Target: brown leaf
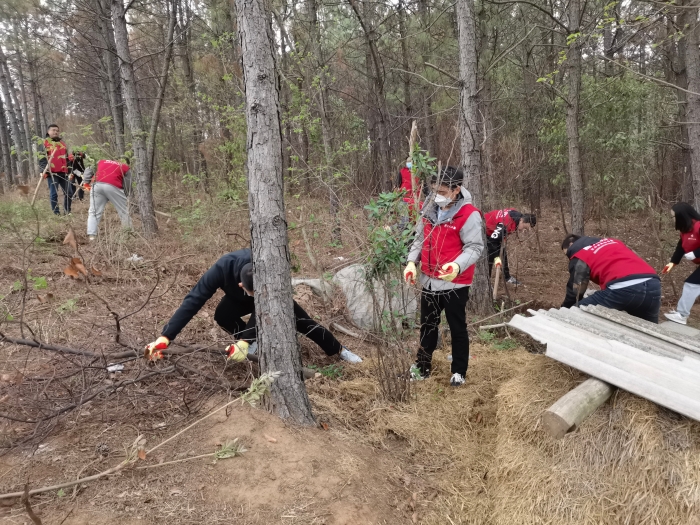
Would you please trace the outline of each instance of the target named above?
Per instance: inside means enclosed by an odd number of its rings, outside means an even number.
[[[274,438],[265,434],[264,437],[271,443],[277,443],[277,439]]]
[[[329,430],[329,425],[327,423],[323,422],[321,422],[321,426],[323,430]]]
[[[98,277],[102,276],[102,272],[98,270],[94,267],[92,267],[91,270],[90,270],[93,275]]]
[[[69,266],[68,266],[64,269],[64,273],[72,278],[79,278],[79,274],[77,270],[71,265]]]
[[[29,186],[25,185],[18,185],[17,188],[20,192],[21,193],[25,195],[28,195],[30,189]]]
[[[44,304],[48,302],[48,300],[46,296],[37,295],[37,300],[42,304]]]
[[[52,301],[54,299],[54,295],[51,293],[47,293],[46,296],[45,296],[48,301]]]
[[[478,412],[475,418],[475,423],[479,424],[480,423],[482,422],[483,418],[482,413],[480,412]]]
[[[146,452],[143,448],[139,448],[138,453],[138,458],[141,460],[145,460],[146,458]]]
[[[63,242],[64,245],[68,244],[69,245],[75,250],[79,249],[78,248],[77,240],[76,239],[75,234],[72,228],[70,228]]]
[[[81,259],[76,257],[71,259],[71,265],[79,272],[86,276],[87,276],[87,271]]]

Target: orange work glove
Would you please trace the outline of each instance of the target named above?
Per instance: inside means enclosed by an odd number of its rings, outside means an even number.
[[[450,282],[452,281],[459,275],[460,269],[459,265],[455,262],[452,262],[445,264],[441,267],[442,273],[437,278]]]
[[[84,183],[82,186],[83,189],[87,191],[91,191],[91,184],[89,183]]]
[[[145,347],[146,351],[146,356],[150,361],[161,359],[163,358],[162,350],[167,349],[170,344],[170,340],[164,336],[160,336],[157,340],[149,344]]]
[[[229,361],[240,362],[245,361],[247,357],[249,344],[245,341],[238,341],[231,345],[226,348]]]
[[[499,256],[494,259],[494,266],[495,268],[499,268],[502,267],[502,262]]]
[[[670,272],[675,265],[674,263],[669,262],[663,269],[661,273],[664,274],[666,274]]]

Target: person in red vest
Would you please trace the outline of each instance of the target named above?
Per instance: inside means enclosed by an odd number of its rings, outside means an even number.
[[[568,308],[575,306],[599,305],[612,309],[624,311],[632,315],[657,324],[661,302],[661,287],[659,277],[654,269],[621,241],[610,238],[583,237],[570,233],[562,243],[562,249],[570,260],[569,267],[570,278],[567,284],[566,297],[561,307]],[[600,290],[585,298],[583,298],[590,280],[600,286]]]
[[[123,229],[132,227],[128,210],[127,196],[129,195],[131,187],[131,176],[128,159],[122,161],[100,160],[97,164],[96,173],[90,168],[85,170],[83,187],[91,191],[88,215],[87,232],[88,236],[91,241],[96,238],[100,221],[107,203],[111,202],[116,209],[121,221]]]
[[[510,274],[506,248],[504,243],[509,235],[518,231],[528,230],[536,225],[536,216],[533,214],[524,214],[512,208],[508,209],[494,210],[484,214],[484,219],[487,237],[487,249],[489,265],[489,276],[495,263],[502,262],[502,267],[505,280],[508,284],[518,285],[522,284],[517,279]],[[503,245],[502,254],[501,258],[501,246]]]
[[[60,215],[60,209],[58,203],[58,187],[61,187],[64,195],[64,213],[67,215],[71,213],[71,207],[73,195],[73,186],[71,182],[72,178],[69,174],[68,164],[67,160],[68,152],[66,144],[60,137],[60,130],[57,124],[51,124],[48,128],[46,137],[44,141],[44,151],[39,160],[39,167],[44,176],[47,180],[49,188],[51,209],[55,215]]]
[[[442,169],[439,175],[433,177],[434,195],[429,196],[422,211],[422,228],[417,228],[416,236],[408,255],[408,262],[404,272],[405,281],[414,285],[417,275],[417,263],[421,268],[420,281],[422,285],[420,304],[421,313],[420,342],[416,363],[410,368],[412,379],[420,380],[430,376],[432,356],[438,342],[438,330],[441,314],[444,309],[452,340],[451,386],[464,385],[469,359],[469,341],[466,319],[466,304],[468,300],[476,263],[484,250],[481,213],[472,203],[472,196],[463,186],[463,173],[461,169],[449,166]]]
[[[412,169],[412,160],[410,156],[406,160],[405,166],[400,170],[396,180],[396,186],[398,188],[394,191],[404,191],[403,201],[407,203],[410,211],[413,211],[415,202],[414,201],[414,196],[413,192],[415,191],[415,195],[418,196],[420,189],[420,180],[417,176],[413,176],[413,188],[411,183]]]
[[[680,232],[680,238],[671,260],[665,267],[661,273],[667,274],[672,268],[680,263],[683,258],[700,266],[700,215],[691,205],[684,203],[678,203],[672,207],[672,215],[675,219],[675,229]],[[696,300],[700,295],[700,267],[698,266],[685,281],[682,294],[677,304],[676,310],[663,314],[668,320],[685,325],[690,314],[691,309]]]

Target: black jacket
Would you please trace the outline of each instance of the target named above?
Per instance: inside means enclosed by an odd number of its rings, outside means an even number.
[[[180,332],[214,294],[218,289],[222,289],[228,298],[235,301],[253,301],[252,297],[247,296],[243,290],[239,287],[241,271],[246,264],[251,262],[251,250],[246,248],[224,255],[208,270],[204,274],[185,298],[181,305],[164,327],[161,334],[171,340],[175,339]]]

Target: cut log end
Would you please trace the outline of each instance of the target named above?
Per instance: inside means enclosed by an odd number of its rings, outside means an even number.
[[[542,414],[542,424],[545,431],[555,439],[560,439],[575,429],[600,406],[610,398],[614,390],[613,386],[594,378],[590,378],[562,397]]]

